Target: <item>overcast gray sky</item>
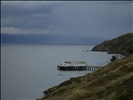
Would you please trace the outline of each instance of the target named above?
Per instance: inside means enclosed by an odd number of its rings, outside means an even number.
[[[79,36],[94,37],[111,38],[124,34],[128,32],[133,32],[133,2],[131,1],[2,1],[1,4],[1,28],[2,33],[19,34],[57,34]]]

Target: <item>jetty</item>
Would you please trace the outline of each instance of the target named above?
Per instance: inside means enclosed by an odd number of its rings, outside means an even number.
[[[92,71],[98,70],[98,69],[102,67],[100,66],[90,66],[86,65],[86,63],[82,61],[67,61],[61,64],[57,65],[57,69],[59,70],[68,71],[83,70]]]

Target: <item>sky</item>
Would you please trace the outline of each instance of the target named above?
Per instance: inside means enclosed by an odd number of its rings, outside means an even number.
[[[47,34],[76,36],[92,37],[109,38],[113,38],[120,35],[130,32],[133,32],[133,2],[131,1],[2,1],[1,4],[1,33],[18,34]]]

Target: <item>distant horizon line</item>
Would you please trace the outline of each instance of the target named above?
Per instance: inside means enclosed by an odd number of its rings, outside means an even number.
[[[36,45],[40,46],[38,45],[42,46],[42,45],[46,46],[46,45],[50,46],[54,45],[63,46],[68,46],[66,45],[71,46],[75,46],[73,45],[77,46],[81,46],[79,45],[83,46],[81,45],[86,46],[94,46],[98,44],[30,44],[26,43],[28,44],[24,43],[1,43],[1,45]]]

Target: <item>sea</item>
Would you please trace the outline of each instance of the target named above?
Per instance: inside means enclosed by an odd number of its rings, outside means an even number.
[[[99,66],[103,67],[101,66],[107,65],[110,61],[111,56],[112,58],[112,54],[107,54],[107,52],[95,52],[89,51],[95,46],[93,45],[27,45],[7,44],[2,44],[1,47],[1,100],[34,100],[38,98],[40,98],[44,96],[43,91],[54,86],[58,85],[64,81],[68,80],[73,77],[76,77],[85,75],[89,73],[91,73],[91,71],[61,71],[57,70],[57,65],[66,61],[85,61],[88,65]]]

